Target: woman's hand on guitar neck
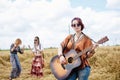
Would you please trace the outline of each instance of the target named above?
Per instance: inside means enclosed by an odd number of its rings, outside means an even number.
[[[59,59],[61,64],[66,64],[67,62],[64,56],[60,56]]]

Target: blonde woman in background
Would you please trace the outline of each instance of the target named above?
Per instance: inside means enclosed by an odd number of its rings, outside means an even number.
[[[15,43],[12,43],[10,47],[10,60],[12,67],[11,73],[9,79],[10,80],[11,80],[20,76],[21,71],[21,67],[19,59],[17,53],[18,52],[22,54],[24,53],[24,45],[22,49],[21,50],[20,46],[22,43],[21,38],[20,40],[19,38],[15,40]]]

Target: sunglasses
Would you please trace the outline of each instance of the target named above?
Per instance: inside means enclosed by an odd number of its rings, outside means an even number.
[[[80,24],[73,24],[70,26],[75,27],[80,27]]]
[[[38,40],[33,40],[36,41]]]

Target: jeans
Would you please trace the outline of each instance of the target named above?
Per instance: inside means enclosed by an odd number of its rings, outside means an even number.
[[[88,66],[84,68],[76,71],[77,72],[73,72],[72,76],[71,74],[70,77],[66,80],[76,80],[78,77],[78,80],[88,80],[88,79],[90,72],[90,66],[89,68]]]
[[[11,54],[10,57],[10,61],[12,66],[12,70],[10,76],[11,78],[15,78],[19,76],[21,72],[21,67],[18,56],[17,54]]]

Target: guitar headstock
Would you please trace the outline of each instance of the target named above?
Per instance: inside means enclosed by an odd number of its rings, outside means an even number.
[[[109,41],[108,37],[106,36],[97,41],[98,44],[102,44],[108,41]]]

